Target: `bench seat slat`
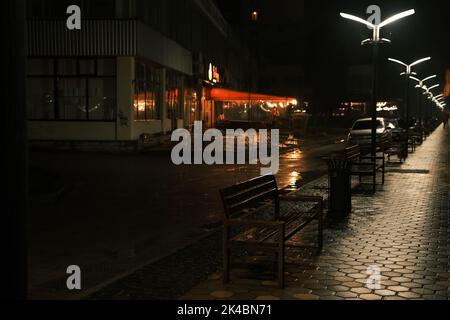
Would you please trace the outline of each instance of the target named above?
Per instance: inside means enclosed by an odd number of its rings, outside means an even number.
[[[239,203],[246,199],[250,198],[254,196],[262,193],[268,190],[274,190],[276,187],[273,182],[274,181],[270,181],[268,182],[264,182],[263,184],[259,184],[252,187],[246,190],[233,194],[224,197],[224,201],[226,201],[229,205],[233,205],[237,203]]]
[[[274,197],[278,192],[278,190],[274,188],[274,189],[269,190],[256,195],[235,204],[229,206],[229,210],[230,214],[233,214],[239,212],[244,209],[249,208],[250,205],[256,204],[265,200],[269,200]]]
[[[222,190],[222,192],[225,197],[229,197],[231,195],[244,191],[253,187],[256,185],[260,185],[267,182],[275,182],[274,177],[270,175],[259,177],[258,177],[242,183],[233,186]]]

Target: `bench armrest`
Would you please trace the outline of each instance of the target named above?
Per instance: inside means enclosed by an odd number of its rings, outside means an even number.
[[[244,220],[234,219],[230,219],[228,220],[224,220],[224,225],[229,226],[241,226],[252,227],[267,228],[271,228],[275,229],[280,227],[284,225],[285,223],[281,221],[274,221],[254,220]]]
[[[373,162],[354,162],[353,161],[352,166],[374,166],[378,164],[374,162]]]
[[[280,196],[280,201],[302,202],[314,202],[321,203],[323,202],[323,198],[319,196],[303,196],[299,195],[301,196]]]
[[[366,156],[359,158],[362,160],[372,160],[376,159],[377,160],[381,160],[386,159],[382,156],[378,156],[374,157],[370,156]]]

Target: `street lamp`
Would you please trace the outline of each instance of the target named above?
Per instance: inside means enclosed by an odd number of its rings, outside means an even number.
[[[430,91],[440,86],[441,85],[437,84],[430,87],[424,86],[422,88],[424,91],[423,95],[428,95],[429,97],[430,98],[434,98],[434,96],[432,92]]]
[[[424,86],[426,81],[430,80],[437,77],[437,75],[433,75],[431,76],[430,76],[421,80],[415,77],[411,76],[409,77],[412,79],[416,81],[417,83],[418,81],[418,85],[416,85],[416,88],[419,88]]]
[[[433,103],[432,105],[433,100],[435,97],[432,91],[432,90],[437,88],[440,87],[440,84],[436,84],[428,88],[425,85],[424,87],[425,93],[423,94],[428,95],[428,98],[431,102],[430,110],[431,114],[432,117],[434,113]]]
[[[410,76],[415,74],[416,73],[412,72],[412,67],[424,62],[427,61],[431,60],[431,57],[425,57],[427,58],[420,59],[410,64],[409,65],[399,60],[391,58],[388,59],[389,61],[397,63],[402,65],[406,67],[406,71],[401,74],[402,75],[406,75]]]
[[[412,70],[413,67],[427,61],[431,60],[431,57],[425,57],[427,58],[420,59],[410,64],[405,63],[399,60],[391,58],[387,59],[390,61],[401,65],[405,67],[405,71],[400,75],[405,75],[405,87],[404,106],[404,110],[406,117],[406,122],[407,126],[406,130],[408,135],[409,133],[410,122],[409,97],[409,92],[410,78],[414,75],[416,75]]]
[[[430,101],[433,96],[433,94],[431,93],[426,85],[422,85],[424,86],[420,87],[423,91],[423,95],[426,96],[426,103],[425,116],[426,122],[428,125],[428,121],[431,117],[431,109],[432,107],[428,101],[429,99]]]
[[[411,76],[409,78],[419,83],[414,87],[422,89],[426,82],[437,77],[437,75],[432,75],[421,80],[415,77]],[[423,101],[422,97],[419,92],[419,118],[421,130],[422,130],[423,126]]]
[[[372,115],[372,127],[371,142],[372,156],[375,157],[377,152],[376,153],[377,119],[377,114],[378,74],[378,57],[379,45],[385,43],[390,43],[391,41],[380,36],[380,30],[384,27],[408,16],[415,14],[415,10],[411,9],[397,14],[378,24],[373,24],[364,19],[360,18],[356,16],[345,13],[340,13],[340,17],[357,22],[363,24],[367,26],[374,31],[371,39],[367,39],[361,42],[362,45],[371,44],[373,45],[373,80],[371,113]]]
[[[438,84],[434,85],[430,87],[427,89],[430,94],[432,90],[439,87],[440,85],[441,84]]]

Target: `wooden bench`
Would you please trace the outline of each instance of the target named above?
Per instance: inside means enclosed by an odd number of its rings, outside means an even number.
[[[396,139],[398,140],[391,140],[385,147],[385,153],[388,157],[388,161],[390,162],[392,156],[396,156],[399,158],[400,162],[403,162],[408,157],[409,139],[405,136],[407,135],[401,135],[401,136]]]
[[[312,221],[318,220],[318,245],[321,250],[323,243],[323,201],[322,197],[306,196],[281,196],[274,175],[268,175],[253,179],[220,191],[224,208],[223,229],[223,259],[224,275],[223,280],[225,284],[230,282],[230,262],[232,250],[255,250],[277,254],[278,272],[278,283],[280,288],[284,288],[284,267],[285,243]],[[267,217],[259,218],[257,214],[254,218],[249,218],[250,214],[246,211],[256,208],[257,211],[264,211],[268,213]],[[296,203],[305,203],[310,205],[310,209],[300,212],[296,210]],[[292,204],[295,209],[291,210],[280,208],[284,202]]]
[[[373,178],[372,189],[373,193],[377,192],[376,191],[377,177],[378,172],[381,171],[382,175],[382,183],[384,186],[385,180],[385,172],[386,164],[385,162],[384,149],[388,146],[384,145],[380,145],[379,150],[382,154],[381,156],[377,156],[365,155],[361,152],[360,146],[356,145],[355,146],[351,146],[345,149],[345,158],[351,162],[351,175],[359,177],[360,182],[362,181],[362,177],[366,177],[368,176]]]

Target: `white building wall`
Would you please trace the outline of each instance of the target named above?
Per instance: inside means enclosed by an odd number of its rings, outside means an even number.
[[[58,121],[28,121],[28,135],[30,140],[53,141],[114,141],[116,135],[115,131],[116,127],[114,122],[84,122],[68,121],[64,122]]]

